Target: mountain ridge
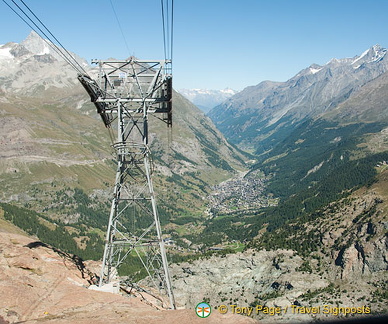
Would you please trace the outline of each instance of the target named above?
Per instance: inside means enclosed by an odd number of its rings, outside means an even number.
[[[316,118],[325,113],[332,110],[357,92],[369,82],[388,71],[387,50],[378,46],[374,46],[359,56],[339,60],[333,59],[323,66],[313,65],[303,70],[285,82],[277,82],[265,81],[253,87],[248,87],[212,110],[208,114],[229,140],[246,148],[255,149],[259,154],[268,149],[259,143],[267,140],[270,135],[281,127],[292,128],[306,118]]]

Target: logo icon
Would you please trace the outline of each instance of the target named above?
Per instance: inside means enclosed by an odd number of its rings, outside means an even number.
[[[208,304],[204,302],[200,302],[196,307],[196,312],[197,316],[202,317],[200,318],[205,318],[209,316],[210,316],[211,312],[211,306]]]

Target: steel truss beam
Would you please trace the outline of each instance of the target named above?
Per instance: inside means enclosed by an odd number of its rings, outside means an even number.
[[[151,153],[148,143],[148,115],[153,114],[163,114],[162,119],[170,126],[172,122],[171,106],[172,88],[171,75],[167,74],[169,61],[145,61],[132,58],[125,61],[99,61],[100,71],[97,82],[84,74],[77,77],[90,96],[106,126],[116,132],[116,141],[113,145],[117,155],[117,167],[116,176],[106,238],[101,275],[99,285],[110,282],[116,274],[117,269],[129,255],[137,256],[140,260],[155,287],[168,296],[171,308],[175,308],[175,302],[172,290],[165,247],[162,235],[154,190],[151,177],[152,173]]]

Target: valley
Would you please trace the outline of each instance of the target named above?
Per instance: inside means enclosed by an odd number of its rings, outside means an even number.
[[[209,201],[209,215],[212,217],[217,217],[217,215],[227,215],[236,212],[241,213],[254,211],[263,208],[277,205],[277,199],[270,195],[266,198],[264,191],[267,180],[262,172],[257,170],[248,173],[248,171],[239,173],[234,177],[223,182],[211,188],[212,190],[211,194],[207,197]]]

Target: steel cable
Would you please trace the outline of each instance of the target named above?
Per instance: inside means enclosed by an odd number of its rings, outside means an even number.
[[[124,40],[124,42],[126,46],[129,56],[131,56],[129,47],[124,33],[120,22],[118,17],[114,6],[112,0],[110,0],[110,3],[115,16],[117,22],[123,38]]]

